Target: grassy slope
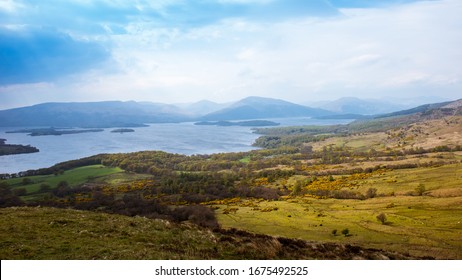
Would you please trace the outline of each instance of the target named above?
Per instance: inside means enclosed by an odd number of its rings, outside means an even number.
[[[2,208],[0,212],[0,259],[165,259],[354,259],[406,259],[410,256],[377,250],[367,249],[353,246],[328,243],[323,244],[254,234],[234,230],[214,232],[188,224],[176,225],[165,221],[100,213],[64,209],[42,208]]]
[[[405,149],[421,147],[426,149],[444,145],[454,146],[458,145],[462,145],[462,116],[452,116],[442,119],[432,120],[410,124],[399,128],[390,129],[386,132],[365,133],[341,137],[334,137],[313,144],[314,150],[320,150],[324,146],[328,146],[332,144],[335,146],[344,146],[359,151],[368,151],[373,148],[379,151],[386,148],[397,149]]]
[[[11,186],[13,190],[16,188],[24,188],[27,190],[27,194],[32,194],[38,192],[40,189],[40,185],[45,184],[49,185],[51,189],[55,188],[59,182],[63,181],[67,181],[70,186],[77,186],[84,183],[88,182],[90,179],[93,180],[113,174],[123,172],[123,170],[119,168],[113,168],[107,167],[100,165],[94,165],[90,166],[86,166],[73,169],[66,171],[62,174],[56,175],[51,175],[35,176],[27,177],[32,180],[32,184],[23,185],[24,178],[20,178],[10,179],[6,182]]]
[[[364,193],[371,187],[376,188],[379,195],[383,194],[387,196],[364,200],[315,199],[299,197],[285,201],[263,202],[253,201],[259,208],[278,207],[278,211],[263,212],[239,205],[232,205],[240,210],[229,214],[222,213],[228,206],[220,206],[218,213],[219,222],[225,227],[235,227],[255,232],[301,239],[360,244],[361,246],[388,249],[419,256],[429,255],[438,258],[462,259],[462,241],[460,233],[462,232],[462,163],[437,167],[395,170],[375,174],[368,178],[359,180],[353,189]],[[411,196],[406,194],[414,192],[419,183],[424,183],[426,191],[424,196]],[[387,215],[389,223],[382,225],[375,217],[382,212]],[[343,237],[340,233],[343,228],[348,228],[353,236]],[[331,234],[335,228],[338,232],[337,237]],[[389,196],[392,191],[396,196]]]
[[[376,188],[378,194],[384,196],[362,201],[329,199],[298,198],[287,201],[267,202],[252,202],[261,208],[270,207],[278,207],[278,211],[266,212],[256,211],[242,205],[221,206],[218,215],[220,223],[226,227],[236,227],[256,232],[310,240],[331,241],[342,243],[354,243],[377,248],[385,248],[421,256],[429,255],[439,258],[462,259],[462,164],[447,164],[442,166],[423,168],[402,169],[379,172],[365,179],[355,180],[352,190],[365,194],[369,188]],[[357,151],[366,152],[373,148],[380,151],[390,148],[394,150],[415,147],[432,148],[442,145],[456,146],[462,144],[461,130],[462,116],[453,116],[442,119],[432,120],[407,125],[384,132],[364,133],[349,136],[333,137],[323,141],[313,143],[313,149],[318,150],[330,145],[345,147]],[[430,153],[423,156],[407,156],[401,160],[385,161],[373,158],[351,164],[323,165],[322,170],[362,168],[407,163],[422,163],[461,160],[460,153]],[[419,184],[424,184],[426,191],[424,196],[409,196]],[[386,213],[389,222],[383,225],[375,217],[380,213]],[[237,207],[239,211],[224,215],[223,210],[230,207]],[[345,238],[340,233],[343,228],[348,228],[353,235]],[[338,235],[331,234],[336,228]]]

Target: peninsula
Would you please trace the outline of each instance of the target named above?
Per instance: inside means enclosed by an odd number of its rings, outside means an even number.
[[[0,139],[0,156],[7,155],[17,154],[28,153],[32,153],[39,152],[39,149],[36,148],[29,145],[20,145],[6,144],[6,139]]]

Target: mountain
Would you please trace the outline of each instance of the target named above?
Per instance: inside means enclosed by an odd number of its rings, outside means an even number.
[[[183,113],[191,115],[200,116],[214,112],[222,109],[230,105],[228,104],[223,104],[214,102],[207,100],[203,100],[193,103],[187,103],[173,104],[176,106],[181,109]]]
[[[386,114],[384,114],[376,116],[376,118],[395,117],[402,116],[411,115],[419,113],[426,115],[437,112],[438,111],[446,111],[448,112],[453,110],[455,111],[460,110],[461,106],[461,101],[462,99],[458,100],[438,103],[427,104],[416,107],[410,109],[398,111]]]
[[[318,107],[327,110],[332,111],[336,113],[343,114],[351,114],[368,115],[383,114],[397,111],[410,108],[405,106],[392,103],[387,101],[372,99],[361,99],[353,97],[344,97],[334,101],[326,102],[322,102],[318,103]]]
[[[283,100],[259,97],[248,97],[235,103],[228,107],[206,115],[200,119],[208,121],[229,120],[243,120],[247,119],[270,118],[303,117],[312,117],[335,114],[326,110],[313,108],[292,103]]]
[[[45,103],[32,106],[5,110],[0,111],[0,126],[4,127],[27,126],[96,127],[138,126],[145,123],[172,122],[189,121],[190,117],[184,114],[179,113],[179,109],[172,105],[156,103],[140,103],[132,101],[125,102],[117,101],[108,101],[104,102],[63,103]]]

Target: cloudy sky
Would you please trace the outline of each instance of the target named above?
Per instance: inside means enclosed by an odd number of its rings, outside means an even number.
[[[373,0],[158,0],[154,1],[142,0],[127,1],[121,0],[0,0],[0,109],[22,106],[45,102],[69,101],[134,100],[172,103],[196,101],[206,99],[218,102],[230,102],[251,95],[278,98],[301,103],[344,97],[418,99],[422,96],[432,96],[447,100],[462,97],[462,0]]]

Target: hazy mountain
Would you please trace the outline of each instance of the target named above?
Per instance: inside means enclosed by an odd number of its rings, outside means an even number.
[[[453,110],[460,108],[460,106],[461,100],[455,100],[457,101],[452,101],[437,103],[427,104],[416,107],[410,109],[398,111],[386,114],[384,114],[376,116],[376,118],[393,117],[410,115],[418,113],[429,114],[433,113],[430,111],[434,110],[438,110],[451,109],[455,109]],[[452,110],[447,110],[448,112]]]
[[[177,112],[180,110],[175,106],[164,104],[146,102],[142,103],[131,101],[127,102],[113,101],[105,102],[64,103],[45,103],[32,106],[5,110],[0,111],[0,126],[6,127],[23,126],[39,126],[104,127],[135,126],[141,124],[153,122],[177,122],[191,120],[188,116]]]
[[[283,100],[259,97],[248,97],[241,100],[224,109],[208,114],[201,118],[204,120],[242,120],[246,119],[269,118],[301,117],[312,117],[326,115],[332,115],[333,113],[326,110],[308,107],[288,102]]]
[[[230,105],[228,104],[218,103],[207,100],[203,100],[193,103],[187,103],[173,104],[178,107],[186,114],[198,116],[202,116],[222,109]]]
[[[315,103],[318,107],[327,110],[337,113],[342,114],[353,114],[368,115],[383,114],[397,111],[412,107],[410,106],[400,105],[390,102],[382,100],[372,99],[361,99],[353,97],[346,97],[333,101],[327,101]]]

